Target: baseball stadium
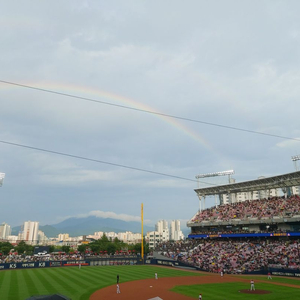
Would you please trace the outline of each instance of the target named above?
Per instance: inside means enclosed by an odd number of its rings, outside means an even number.
[[[231,183],[196,189],[200,207],[187,224],[190,230],[187,240],[159,243],[150,256],[131,253],[113,253],[112,255],[92,253],[88,256],[54,256],[22,260],[6,260],[1,256],[0,265],[0,299],[8,300],[39,299],[73,299],[77,300],[92,299],[143,299],[147,300],[172,299],[266,299],[278,299],[297,298],[300,292],[300,252],[299,248],[300,224],[300,198],[299,194],[300,178],[300,171],[287,174],[238,183]],[[215,196],[216,205],[205,209],[205,199],[209,196]]]

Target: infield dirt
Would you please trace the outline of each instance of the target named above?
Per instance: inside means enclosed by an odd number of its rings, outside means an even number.
[[[145,299],[145,300],[157,297],[160,297],[161,299],[184,300],[193,299],[190,297],[186,296],[170,291],[174,287],[180,285],[185,285],[202,284],[228,282],[244,281],[243,279],[239,279],[235,277],[229,276],[225,276],[221,278],[220,275],[209,274],[205,276],[195,276],[173,277],[154,279],[150,279],[135,281],[128,282],[119,284],[121,293],[119,294],[116,293],[116,285],[110,286],[106,288],[97,291],[91,295],[90,300],[108,299],[112,300],[119,299],[129,300],[140,299]]]

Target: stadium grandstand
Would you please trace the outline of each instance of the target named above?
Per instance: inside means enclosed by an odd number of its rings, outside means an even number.
[[[300,180],[300,171],[287,174],[248,181],[195,189],[200,201],[200,208],[194,216],[186,223],[192,229],[186,240],[177,242],[171,242],[159,244],[156,251],[173,260],[205,271],[214,272],[237,273],[255,273],[264,274],[268,273],[300,277],[300,198],[299,194]],[[205,197],[216,195],[220,203],[211,208],[202,209],[201,201],[205,201]]]
[[[300,178],[300,171],[291,173],[267,178],[262,178],[255,180],[197,189],[195,190],[201,202],[206,196],[217,195],[220,200],[220,205],[198,211],[186,225],[191,228],[190,238],[219,237],[237,237],[285,235],[292,236],[300,236],[300,198],[299,194]]]

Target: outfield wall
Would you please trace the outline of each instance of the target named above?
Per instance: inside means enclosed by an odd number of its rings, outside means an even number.
[[[255,271],[244,273],[241,274],[246,275],[267,275],[269,271],[272,275],[277,276],[299,277],[300,277],[300,270],[274,268],[271,268],[267,269],[263,269]],[[173,261],[160,259],[146,259],[145,262],[146,264],[170,266],[174,267],[187,268],[205,272],[207,272],[207,270],[201,269],[195,266],[194,266],[177,261]]]
[[[0,264],[0,270],[17,269],[44,268],[51,267],[88,266],[103,266],[126,265],[136,265],[143,264],[143,260],[139,257],[133,258],[97,258],[81,260],[54,261],[32,262],[27,262],[5,263]],[[251,272],[243,273],[243,275],[266,275],[269,271],[272,275],[277,276],[300,277],[300,270],[273,268],[272,268],[267,269],[262,269],[257,271]],[[186,268],[195,270],[207,272],[207,271],[194,266],[190,265],[177,261],[173,261],[153,258],[154,259],[145,259],[144,263],[150,265],[157,265],[174,267],[181,268]]]
[[[270,268],[270,271],[272,275],[283,276],[296,277],[300,277],[300,270],[284,269],[280,269]]]
[[[18,262],[4,263],[0,264],[0,270],[15,269],[43,268],[48,267],[59,267],[78,266],[76,267],[83,266],[96,266],[119,265],[129,265],[142,264],[142,260],[136,257],[134,258],[100,258],[80,260],[55,261],[51,261],[29,262]]]
[[[68,261],[50,261],[30,262],[26,262],[6,263],[0,264],[0,270],[7,269],[21,269],[36,268],[55,267],[75,266],[79,266],[79,264],[82,266],[88,266],[91,264],[87,261],[85,260],[75,261],[72,260]]]

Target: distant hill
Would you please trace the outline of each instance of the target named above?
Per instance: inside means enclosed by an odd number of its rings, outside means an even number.
[[[140,222],[132,221],[124,221],[116,219],[108,218],[101,218],[94,216],[90,216],[83,218],[74,218],[76,217],[69,218],[59,223],[50,225],[40,226],[40,230],[44,232],[47,237],[56,237],[60,233],[68,233],[72,237],[76,236],[93,234],[98,231],[109,232],[114,232],[118,233],[121,232],[130,231],[134,233],[141,233],[141,226]],[[17,235],[21,229],[21,225],[16,227],[12,228],[12,234]],[[155,227],[145,226],[144,224],[144,234],[148,231],[153,231]]]
[[[141,232],[141,223],[134,221],[125,221],[116,219],[108,218],[101,218],[94,216],[91,216],[83,218],[70,218],[63,221],[57,224],[50,225],[61,232],[59,233],[68,233],[72,236],[84,235],[93,234],[97,231],[102,231],[107,232],[111,231],[116,233],[121,232],[130,231],[136,233]],[[154,227],[144,226],[144,231],[150,231],[154,230]]]

